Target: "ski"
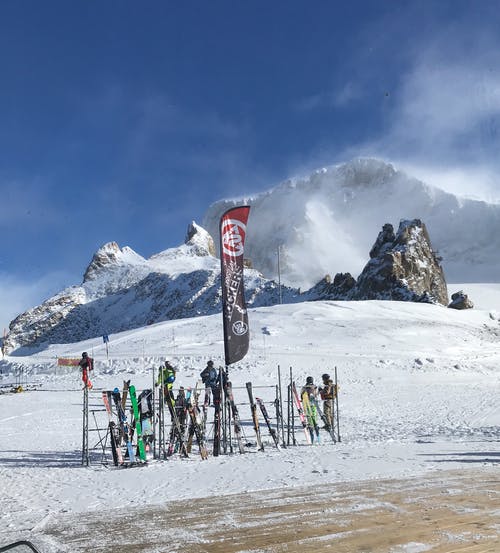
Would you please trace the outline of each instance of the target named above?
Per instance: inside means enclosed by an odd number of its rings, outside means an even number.
[[[316,408],[319,415],[325,426],[325,428],[330,435],[334,443],[338,442],[337,441],[336,439],[334,427],[330,425],[329,424],[328,420],[323,411],[320,407],[319,402],[318,400],[314,398],[311,402]]]
[[[249,399],[253,423],[256,436],[258,450],[263,451],[264,447],[261,437],[257,410],[257,406],[254,400],[253,396],[252,383],[247,381],[246,386]]]
[[[212,390],[212,396],[214,408],[214,428],[213,451],[213,456],[218,456],[220,453],[221,424],[221,391],[220,386],[215,386]]]
[[[233,422],[235,435],[237,439],[239,450],[241,454],[245,453],[245,450],[242,433],[241,423],[237,406],[234,400],[232,385],[231,381],[226,381],[225,391],[227,396],[233,417]]]
[[[147,456],[151,451],[151,445],[154,441],[153,416],[153,408],[152,399],[153,395],[151,389],[146,389],[141,392],[138,398],[142,436]]]
[[[112,393],[112,397],[116,407],[121,428],[123,437],[126,443],[129,459],[129,463],[135,463],[135,458],[134,449],[130,437],[130,429],[129,427],[126,413],[122,406],[121,396],[118,388],[115,388]]]
[[[180,451],[185,457],[189,457],[187,450],[180,422],[174,405],[172,401],[172,397],[165,397],[165,403],[166,403],[170,413],[172,426],[171,427],[171,442],[170,446],[174,445],[172,444],[173,440],[177,439],[179,441]],[[170,456],[173,452],[173,448],[169,447],[168,453]]]
[[[123,384],[122,396],[121,400],[122,408],[125,412],[126,408],[127,397],[128,393],[130,384],[130,380],[126,381],[124,379]]]
[[[266,423],[268,427],[269,431],[277,449],[280,449],[279,440],[276,430],[272,428],[270,419],[266,408],[263,401],[259,398],[254,398],[259,406]]]
[[[198,408],[197,403],[198,399],[197,388],[197,384],[195,390],[194,396],[191,392],[188,398],[187,408],[190,419],[189,435],[187,448],[189,453],[193,436],[195,436],[198,444],[201,458],[206,460],[208,457],[208,451],[205,444],[202,430],[198,416]]]
[[[116,424],[113,419],[113,415],[107,390],[102,392],[102,397],[108,416],[108,426],[110,437],[112,453],[113,461],[115,466],[123,464],[123,458],[120,446],[117,442],[116,435]]]
[[[311,435],[310,434],[301,401],[296,388],[295,382],[292,382],[292,393],[295,403],[304,431],[306,438],[307,444],[312,445]]]
[[[140,416],[138,402],[136,393],[136,389],[134,385],[130,385],[129,390],[135,422],[135,426],[137,437],[137,444],[139,452],[139,456],[142,461],[146,461],[146,455],[145,448],[142,436],[142,429],[140,421]]]
[[[315,439],[319,444],[320,440],[319,428],[316,419],[313,406],[311,405],[309,393],[306,391],[302,391],[302,403],[303,407],[306,417],[308,430],[309,430],[311,438],[311,442],[314,443]]]

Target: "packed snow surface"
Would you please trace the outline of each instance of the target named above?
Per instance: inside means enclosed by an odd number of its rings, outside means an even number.
[[[82,426],[82,397],[80,376],[76,368],[56,367],[56,356],[80,357],[85,350],[96,358],[95,390],[119,388],[127,378],[139,389],[152,386],[154,369],[167,358],[179,369],[175,386],[194,386],[208,359],[223,364],[222,317],[217,315],[165,322],[110,336],[109,360],[102,340],[95,339],[75,344],[54,345],[29,357],[10,357],[0,364],[3,385],[13,382],[21,367],[25,367],[27,383],[39,383],[37,390],[0,395],[0,474],[2,485],[0,545],[13,537],[21,538],[57,521],[58,515],[165,503],[174,500],[309,484],[395,477],[410,477],[442,469],[485,466],[493,462],[489,456],[500,452],[500,369],[500,285],[476,286],[479,308],[461,312],[433,305],[398,302],[316,302],[251,309],[249,313],[251,332],[250,354],[229,369],[247,440],[254,441],[245,383],[251,381],[272,415],[279,365],[284,399],[291,370],[299,387],[310,374],[318,384],[322,373],[338,374],[341,443],[334,444],[325,431],[320,445],[307,446],[297,418],[295,432],[298,445],[276,450],[264,427],[265,450],[200,459],[195,445],[189,460],[175,456],[167,461],[151,461],[143,468],[117,469],[94,455],[91,467],[81,466]],[[96,391],[91,397],[90,428],[105,427],[107,420]],[[99,441],[98,432],[91,432],[91,446]]]

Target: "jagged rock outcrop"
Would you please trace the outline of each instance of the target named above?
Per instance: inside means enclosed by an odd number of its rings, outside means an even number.
[[[132,262],[145,262],[145,260],[132,249],[128,247],[121,249],[116,242],[109,242],[102,246],[94,255],[84,274],[83,282],[87,282],[96,279],[102,271],[107,269],[112,266],[117,266],[126,264]]]
[[[306,292],[304,293],[310,300],[320,300],[324,299],[335,300],[344,300],[350,292],[356,285],[356,281],[350,273],[337,273],[334,278],[333,283],[330,275],[327,275],[314,286]]]
[[[396,235],[391,224],[385,224],[370,252],[370,260],[358,278],[355,286],[349,294],[350,298],[359,300],[374,299],[409,301],[448,304],[448,298],[446,282],[439,258],[432,248],[429,236],[424,223],[418,219],[401,221]]]
[[[474,307],[473,302],[469,299],[468,295],[463,292],[463,289],[451,295],[451,300],[452,300],[448,306],[449,308],[458,309],[456,310],[470,309]]]
[[[188,227],[185,244],[192,247],[195,254],[201,256],[216,256],[216,250],[213,238],[210,235],[207,231],[193,221]]]

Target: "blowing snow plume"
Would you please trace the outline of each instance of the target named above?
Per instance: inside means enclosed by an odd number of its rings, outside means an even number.
[[[391,164],[376,159],[356,159],[351,162],[318,170],[307,177],[288,180],[267,191],[243,200],[221,200],[210,207],[205,216],[203,226],[215,237],[218,232],[218,221],[224,211],[241,203],[252,205],[252,229],[247,238],[246,255],[265,277],[276,279],[278,274],[278,247],[280,247],[281,277],[286,284],[306,288],[316,283],[327,274],[349,272],[356,277],[362,268],[373,242],[373,238],[387,221],[418,219],[424,221],[433,241],[433,245],[443,259],[443,268],[450,282],[498,282],[500,275],[500,263],[496,254],[500,249],[500,205],[461,198],[429,185],[398,170]]]

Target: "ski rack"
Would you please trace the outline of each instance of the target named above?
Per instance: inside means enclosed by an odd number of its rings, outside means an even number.
[[[225,390],[221,388],[220,413],[220,448],[217,454],[213,451],[215,432],[214,408],[213,398],[210,406],[206,407],[207,413],[206,425],[202,428],[204,446],[209,450],[212,443],[212,454],[230,455],[236,453],[254,452],[260,450],[255,443],[256,436],[246,434],[254,425],[249,399],[235,401],[246,386],[231,386],[232,403]],[[152,404],[152,439],[149,459],[164,460],[176,455],[197,457],[195,451],[191,451],[191,444],[196,447],[197,440],[193,430],[190,430],[191,422],[187,409],[181,421],[184,443],[188,446],[182,451],[183,445],[179,446],[171,410],[166,408],[163,386],[155,387],[155,372],[153,369]],[[103,390],[91,389],[83,389],[82,450],[82,465],[88,466],[97,461],[96,452],[100,452],[99,464],[113,464],[110,429],[109,423],[105,423],[106,410],[96,394],[102,394]],[[289,382],[283,395],[281,369],[278,364],[278,379],[276,385],[252,386],[266,406],[268,415],[281,447],[304,445],[304,436],[300,440],[295,431],[298,414],[292,393],[293,369],[289,367]],[[332,415],[334,427],[330,433],[336,443],[341,442],[339,413],[338,375],[336,366],[334,372],[334,395],[332,401]],[[203,414],[205,388],[193,387],[198,392],[199,400],[196,405],[198,417]],[[265,445],[274,445],[269,434],[264,431]],[[97,433],[98,439],[91,445],[89,441],[90,433]],[[172,388],[173,397],[178,397],[179,388]],[[130,413],[130,396],[124,409]],[[236,406],[238,419],[235,424],[234,411]],[[125,463],[121,466],[130,466],[142,463]],[[111,405],[112,413],[116,415],[115,405]],[[129,417],[129,427],[132,422]],[[262,421],[263,429],[266,423]]]

